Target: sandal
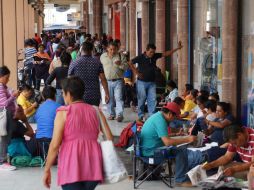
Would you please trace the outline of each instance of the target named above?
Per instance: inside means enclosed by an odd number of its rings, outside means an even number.
[[[110,115],[108,118],[108,120],[114,120],[115,118],[115,116]]]

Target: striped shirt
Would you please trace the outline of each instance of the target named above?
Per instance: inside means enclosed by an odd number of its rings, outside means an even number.
[[[4,108],[4,107],[9,110],[13,113],[14,113],[15,109],[15,97],[11,95],[6,85],[3,85],[1,82],[0,85],[0,108]]]
[[[237,152],[241,158],[243,162],[251,162],[252,157],[254,154],[254,129],[248,128],[245,129],[249,135],[247,144],[243,147],[237,147],[234,145],[230,144],[228,148],[228,151],[231,152]]]
[[[37,53],[37,50],[33,47],[29,48],[31,47],[27,48],[25,48],[25,56],[26,62],[25,60],[24,65],[29,67],[31,69],[33,67],[33,63],[34,59],[33,60],[33,55]]]

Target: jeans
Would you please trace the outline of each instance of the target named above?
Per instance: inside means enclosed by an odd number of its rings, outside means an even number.
[[[62,93],[62,89],[56,89],[56,102],[62,105],[66,105],[65,104]]]
[[[65,190],[94,190],[96,186],[97,186],[99,182],[97,181],[83,181],[81,182],[77,182],[69,184],[62,185],[62,189]]]
[[[198,150],[196,151],[187,150],[188,158],[188,171],[197,166],[198,165],[199,165],[207,161],[206,151],[202,152]]]
[[[27,118],[29,123],[36,123],[35,116],[35,112],[34,114],[28,117]]]
[[[123,116],[124,105],[123,98],[123,80],[118,80],[114,81],[108,81],[109,94],[110,98],[108,105],[108,109],[110,114],[110,116]],[[116,109],[113,107],[116,106]]]
[[[144,116],[145,101],[146,102],[147,100],[148,112],[149,116],[150,116],[155,112],[156,106],[156,86],[155,82],[146,82],[139,80],[138,79],[136,85],[137,83],[136,89],[137,89],[138,107],[138,117],[140,118]]]
[[[5,136],[0,136],[0,164],[4,162],[6,162],[7,158],[7,149],[9,142],[10,144],[11,136],[13,132],[16,128],[17,126],[17,122],[13,119],[13,115],[11,111],[7,110],[7,135]],[[1,111],[4,108],[0,108]]]
[[[188,168],[188,155],[186,146],[182,146],[174,149],[170,150],[170,154],[175,155],[175,161],[176,159],[175,166],[175,182],[177,183],[181,183],[189,180],[187,174],[185,174],[189,171]]]
[[[36,90],[40,90],[41,80],[42,78],[44,82],[45,85],[46,83],[46,81],[49,75],[48,73],[46,74],[40,78],[37,78],[36,76],[36,83],[35,88]]]
[[[174,119],[174,120],[170,122],[170,125],[169,123],[170,128],[183,128],[183,124],[190,125],[190,121],[186,120],[184,120]]]

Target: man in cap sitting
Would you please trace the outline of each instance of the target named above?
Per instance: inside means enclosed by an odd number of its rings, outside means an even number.
[[[185,143],[190,143],[195,141],[196,137],[192,136],[177,138],[170,138],[168,134],[168,128],[169,122],[173,121],[180,113],[180,108],[175,102],[171,102],[166,105],[159,111],[151,116],[144,124],[141,131],[141,146],[143,147],[142,152],[143,156],[150,157],[154,156],[154,151],[158,148],[164,146],[174,146]],[[176,156],[175,179],[176,183],[180,185],[185,186],[186,181],[188,181],[186,174],[188,171],[188,166],[182,163],[182,157],[186,159],[187,155],[184,156],[183,154],[187,154],[186,151],[186,147],[178,147],[170,152]]]

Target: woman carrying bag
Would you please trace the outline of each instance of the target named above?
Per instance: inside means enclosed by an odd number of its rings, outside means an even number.
[[[100,118],[105,118],[102,112],[94,107],[83,102],[84,84],[80,78],[76,77],[71,77],[63,80],[62,85],[64,101],[67,106],[63,106],[58,109],[55,120],[53,136],[49,149],[47,160],[44,173],[43,182],[46,187],[50,189],[51,179],[51,167],[54,163],[58,154],[58,185],[61,185],[63,190],[71,190],[76,189],[89,190],[93,190],[98,184],[104,180],[103,171],[103,161],[101,147],[97,140],[100,132]],[[104,124],[104,134],[108,140],[112,140],[113,138],[112,134],[106,122]]]

